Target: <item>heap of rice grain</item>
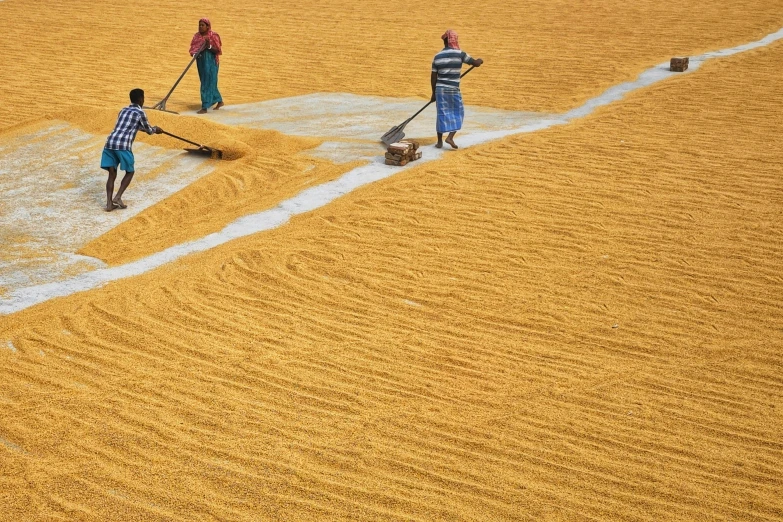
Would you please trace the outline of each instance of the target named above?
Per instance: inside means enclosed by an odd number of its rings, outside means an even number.
[[[222,159],[231,161],[236,160],[249,155],[253,152],[252,148],[244,142],[229,138],[225,138],[210,142],[205,144],[205,145],[223,152]]]

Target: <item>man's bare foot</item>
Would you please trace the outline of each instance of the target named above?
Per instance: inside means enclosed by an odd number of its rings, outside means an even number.
[[[114,199],[113,202],[114,205],[118,208],[122,209],[126,209],[127,207],[121,199]]]
[[[205,114],[207,113],[207,109],[203,108],[201,110],[197,111],[197,114]]]
[[[111,204],[107,203],[106,207],[103,209],[107,212],[110,212],[117,208],[118,207],[116,203],[112,202]]]
[[[222,107],[224,106],[224,102],[220,101],[222,102],[218,102],[216,106],[215,106],[213,110],[218,110]]]
[[[452,139],[447,138],[447,139],[443,140],[447,143],[454,149],[458,149],[458,147],[454,142]]]
[[[441,148],[443,147],[443,143],[441,142],[439,142],[435,144],[436,149],[437,148]]]

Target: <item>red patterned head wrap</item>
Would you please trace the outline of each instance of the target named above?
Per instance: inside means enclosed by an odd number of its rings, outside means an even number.
[[[189,54],[193,55],[197,54],[205,45],[207,42],[207,46],[211,46],[218,64],[220,60],[220,55],[222,55],[222,43],[219,35],[211,30],[211,21],[207,18],[200,18],[199,23],[204,22],[207,27],[207,32],[203,35],[199,32],[195,33],[191,42]]]
[[[441,38],[447,41],[447,47],[454,49],[460,49],[458,41],[458,36],[456,32],[450,29],[443,34]]]

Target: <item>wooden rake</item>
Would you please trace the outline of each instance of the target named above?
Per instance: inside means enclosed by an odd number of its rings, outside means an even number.
[[[166,109],[166,104],[169,98],[189,69],[199,56],[206,49],[208,44],[205,41],[205,43],[201,50],[193,56],[191,60],[185,69],[170,90],[163,99],[153,106],[151,107],[143,107],[149,109],[158,110],[175,114],[179,114],[174,111],[170,111]]]
[[[177,139],[197,147],[198,148],[186,148],[185,151],[196,154],[208,156],[213,159],[223,159],[223,151],[206,146],[205,146],[170,133],[166,131],[161,131],[161,133]]]

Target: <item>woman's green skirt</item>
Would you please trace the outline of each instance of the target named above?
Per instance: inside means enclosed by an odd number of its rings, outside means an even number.
[[[217,63],[215,54],[208,50],[201,53],[196,61],[201,85],[200,93],[201,93],[202,108],[207,109],[219,102],[223,101],[217,85],[218,79],[219,64]]]

